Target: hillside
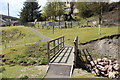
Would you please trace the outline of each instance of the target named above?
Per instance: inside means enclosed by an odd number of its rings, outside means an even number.
[[[108,26],[116,25],[120,25],[120,19],[119,14],[120,16],[120,11],[118,10],[112,10],[114,11],[107,12],[103,14],[103,25]]]

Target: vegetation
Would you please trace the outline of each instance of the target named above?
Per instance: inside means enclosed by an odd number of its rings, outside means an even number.
[[[65,36],[65,43],[72,45],[73,45],[73,41],[76,36],[80,37],[79,38],[79,43],[84,43],[88,41],[96,39],[101,37],[110,35],[115,34],[119,34],[118,29],[118,27],[101,27],[100,31],[99,33],[99,28],[97,27],[88,27],[84,28],[75,28],[61,29],[61,30],[56,28],[54,33],[56,34],[54,34],[52,33],[52,29],[40,29],[34,28],[37,30],[44,35],[45,35],[50,38],[54,38],[53,39],[61,36]]]
[[[3,49],[3,54],[5,55],[3,59],[5,62],[5,64],[11,64],[9,65],[13,64],[28,65],[38,65],[47,64],[48,60],[47,59],[47,51],[46,44],[45,43],[41,43],[39,44],[38,42],[37,44],[24,46],[20,46],[9,48]]]
[[[90,17],[97,16],[99,17],[99,24],[101,24],[102,17],[104,13],[112,11],[115,9],[119,8],[119,6],[118,6],[120,3],[120,2],[114,3],[110,3],[110,4],[107,2],[80,2],[74,3],[76,2],[71,2],[69,7],[66,7],[69,5],[65,5],[68,3],[56,2],[51,2],[53,3],[48,2],[43,9],[44,14],[43,12],[42,14],[44,15],[45,20],[52,20],[50,19],[56,20],[56,17],[64,16],[64,19],[62,20],[69,20],[71,19],[67,19],[67,15],[68,16],[72,19],[72,17],[76,17],[76,20],[80,20],[80,18],[84,18],[85,19]],[[73,12],[75,11],[74,10],[73,6],[76,6],[74,7],[78,10],[77,14]],[[67,10],[70,9],[70,11]]]
[[[32,43],[42,40],[42,38],[38,37],[34,32],[24,28],[20,27],[15,27],[17,26],[13,27],[12,26],[10,27],[6,27],[0,28],[1,32],[2,30],[2,35],[1,34],[0,36],[2,36],[2,43],[3,48],[6,47],[10,46],[9,47],[20,45],[25,45],[29,43]]]
[[[79,11],[79,16],[80,16],[86,19],[87,18],[91,17],[92,16],[98,16],[99,20],[99,24],[103,24],[101,23],[103,14],[112,10],[118,7],[118,6],[111,7],[111,5],[116,4],[117,5],[120,3],[114,3],[110,4],[107,2],[91,2],[93,3],[89,2],[79,2],[75,4],[77,8]],[[88,13],[89,13],[89,14],[88,15]]]
[[[2,74],[2,78],[19,78],[23,79],[30,78],[43,78],[45,76],[46,72],[42,71],[42,67],[41,69],[35,66],[22,66],[18,65],[14,66],[5,65],[3,66],[5,69],[6,70],[1,73],[0,74],[1,76]]]
[[[0,73],[1,73],[6,70],[5,69],[4,67],[0,67]]]
[[[35,44],[37,43],[33,43],[39,41],[40,40],[42,40],[42,38],[39,38],[34,32],[30,31],[27,29],[20,27],[15,27],[17,26],[13,27],[12,26],[10,27],[6,27],[0,28],[0,29],[2,32],[2,44],[3,46],[7,45],[7,47],[2,49],[0,49],[0,55],[4,55],[2,59],[3,63],[0,63],[1,64],[3,65],[0,68],[0,77],[5,78],[19,78],[24,79],[33,77],[31,78],[43,78],[45,76],[46,72],[41,71],[40,69],[36,69],[36,67],[34,66],[27,66],[30,65],[43,65],[48,63],[47,56],[46,51],[47,53],[47,48],[46,43],[42,43],[42,42]],[[20,70],[24,69],[25,68],[29,68],[25,72]],[[26,44],[28,43],[32,43],[33,44]],[[29,70],[30,67],[32,69],[30,70]],[[14,45],[11,44],[16,44]]]
[[[48,2],[44,8],[43,10],[45,15],[46,13],[46,18],[50,19],[48,18],[55,20],[56,20],[57,15],[58,16],[61,17],[59,16],[64,15],[64,7],[63,3],[59,2],[51,2],[53,3]]]
[[[39,6],[38,2],[36,0],[33,2],[24,2],[24,4],[22,5],[24,5],[20,13],[20,21],[23,23],[30,22],[34,22],[36,18],[38,21],[41,19],[41,12],[40,14],[41,10],[39,10],[41,6]]]
[[[40,38],[33,32],[21,27],[14,27],[10,26],[12,27],[7,28],[9,27],[0,28],[1,31],[2,29],[2,45],[4,48],[0,50],[1,51],[0,55],[4,55],[3,59],[2,59],[4,63],[2,65],[4,66],[0,67],[0,78],[2,74],[3,79],[4,78],[16,78],[27,79],[32,77],[35,78],[43,78],[43,77],[45,74],[45,72],[35,67],[37,65],[43,65],[48,63],[47,52],[47,48],[46,43],[38,42],[43,39],[41,38]],[[112,11],[118,8],[120,6],[115,6],[120,4],[120,2],[118,3],[110,3],[112,4],[104,3],[74,3],[79,12],[78,14],[73,15],[73,7],[70,6],[68,9],[72,9],[67,14],[65,10],[65,4],[63,3],[57,2],[49,3],[49,1],[43,9],[43,13],[42,14],[40,8],[42,7],[38,4],[37,0],[34,0],[37,2],[24,2],[24,5],[20,13],[20,20],[22,23],[33,22],[36,20],[41,21],[45,21],[49,20],[48,22],[60,20],[60,19],[64,14],[64,17],[65,19],[62,20],[71,20],[70,18],[75,17],[78,21],[81,20],[80,26],[85,24],[87,19],[92,21],[93,20],[97,17],[95,16],[99,16],[99,24],[101,24],[102,17],[102,13],[106,13],[107,12]],[[102,28],[96,27],[92,27],[76,28],[80,25],[75,24],[74,26],[76,27],[72,28],[62,29],[55,28],[54,33],[54,35],[52,31],[53,31],[52,26],[51,28],[49,24],[48,27],[49,28],[42,27],[42,25],[37,24],[35,25],[39,28],[33,28],[35,29],[44,35],[50,38],[56,38],[61,36],[65,36],[65,43],[71,45],[73,45],[73,41],[76,36],[80,37],[79,38],[79,43],[84,43],[88,41],[100,38],[104,36],[106,36],[114,34],[120,34],[118,30],[119,27],[100,27]],[[97,77],[91,77],[84,75],[86,76],[82,76],[72,77],[75,78],[99,78]],[[29,65],[35,65],[35,66],[27,66]],[[97,55],[93,55],[96,57],[97,59]],[[33,44],[28,44],[28,43],[32,43]],[[63,26],[65,25],[61,25],[59,26]],[[69,16],[69,19],[66,18],[68,18]]]

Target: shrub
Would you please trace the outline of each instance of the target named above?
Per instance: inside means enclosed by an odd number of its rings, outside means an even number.
[[[10,67],[15,66],[15,64],[11,64],[9,65]]]
[[[29,77],[25,75],[25,76],[20,77],[20,79],[28,79]]]
[[[40,62],[39,61],[39,65],[44,65],[48,63],[48,59],[46,58],[42,58]]]
[[[5,69],[4,67],[0,67],[0,73],[1,73],[6,70]]]
[[[32,64],[36,61],[30,59],[27,61],[27,64]]]

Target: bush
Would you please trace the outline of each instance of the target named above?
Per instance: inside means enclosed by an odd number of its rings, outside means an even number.
[[[40,62],[39,61],[39,65],[44,65],[48,63],[48,59],[46,58],[42,58]]]
[[[11,64],[9,65],[10,67],[15,66],[15,64]]]
[[[36,62],[33,60],[29,59],[27,62],[27,64],[34,64]]]
[[[25,75],[25,76],[20,77],[20,79],[28,79],[29,77]]]
[[[0,72],[1,74],[4,70],[5,72],[5,68],[3,67],[0,68]]]
[[[3,79],[3,76],[1,80],[10,80],[8,78],[4,77]]]

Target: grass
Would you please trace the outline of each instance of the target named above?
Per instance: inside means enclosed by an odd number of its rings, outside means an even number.
[[[116,79],[112,79],[99,77],[90,77],[82,76],[78,76],[80,77],[75,77],[70,80],[118,80]]]
[[[44,35],[45,35],[50,38],[54,38],[53,39],[61,36],[65,36],[65,43],[70,44],[68,45],[73,45],[73,41],[76,36],[80,37],[79,38],[79,43],[84,43],[88,41],[100,38],[104,36],[106,36],[116,34],[120,34],[118,31],[118,28],[120,27],[101,27],[100,34],[98,34],[99,32],[97,31],[99,31],[98,27],[87,27],[85,28],[75,28],[61,29],[55,29],[55,33],[54,31],[55,34],[52,33],[52,29],[40,29],[34,28],[37,30]]]
[[[71,78],[74,80],[75,78],[75,80],[78,79],[82,79],[80,80],[85,79],[92,78],[90,79],[95,78],[106,78],[104,77],[100,77],[96,76],[92,73],[88,72],[87,71],[80,68],[78,69],[75,68],[73,74]]]
[[[72,77],[71,80],[118,80],[116,79],[112,79],[103,77],[99,77],[95,76],[96,77],[84,76],[75,76],[77,77]]]
[[[43,64],[47,64],[47,60],[48,62],[47,57],[47,53],[46,55],[47,51],[47,48],[46,43],[39,43],[30,45],[22,46],[17,46],[9,48],[6,48],[2,50],[3,54],[5,55],[3,59],[8,59],[8,62],[5,63],[9,63],[9,61],[12,61],[16,63],[16,64],[22,62],[27,62],[27,64],[31,64],[35,63],[39,65]]]
[[[82,70],[81,69],[82,72],[76,74],[82,75],[80,76],[73,76],[72,75],[71,80],[118,80],[116,79],[111,79],[104,77],[94,76],[94,74],[90,73],[86,72],[88,71]]]
[[[41,29],[34,28],[44,35],[45,35],[50,38],[54,38],[53,39],[61,36],[65,36],[65,43],[72,45],[73,45],[73,41],[76,36],[80,37],[79,38],[79,43],[82,43],[99,38],[101,37],[110,35],[115,34],[120,34],[118,31],[118,27],[102,27],[100,33],[102,34],[98,34],[98,28],[96,27],[93,27],[89,28],[76,28],[60,29],[55,28],[55,34],[52,34],[52,29],[48,29],[44,28],[44,29],[39,28]],[[13,60],[17,59],[17,61],[26,59],[28,61],[31,59],[28,57],[37,58],[34,60],[39,62],[39,64],[43,64],[48,60],[45,60],[46,54],[46,44],[42,43],[44,44],[38,44],[18,46],[8,47],[2,50],[2,54],[5,54],[5,56],[4,58],[8,59]],[[11,43],[18,44],[16,45],[27,43],[35,42],[39,40],[41,40],[41,38],[40,38],[34,34],[35,33],[24,28],[18,27],[6,27],[4,28],[0,28],[0,30],[5,31],[6,34],[3,34],[4,36],[3,40],[10,41],[11,41]],[[22,66],[18,65],[10,67],[11,66],[5,65],[5,72],[4,70],[3,75],[0,73],[4,78],[14,78],[18,77],[21,73],[26,74],[36,74],[39,72],[36,69],[32,71],[21,72],[21,68],[22,69],[28,66]],[[79,76],[73,77],[75,78],[94,78],[96,77]],[[40,75],[36,77],[40,77],[40,78],[44,76],[44,74],[38,74]],[[13,35],[14,36],[10,39],[11,36],[9,34]],[[12,33],[15,29],[16,30],[14,34]],[[34,68],[32,65],[31,67],[34,69]],[[7,43],[8,46],[10,43]],[[5,44],[4,41],[3,44]],[[24,35],[19,35],[22,34]],[[25,37],[24,39],[22,38]],[[32,62],[31,60],[30,62]],[[98,78],[97,76],[96,78]]]
[[[14,46],[8,47],[1,49],[0,50],[0,54],[4,54],[5,55],[4,59],[8,59],[10,61],[12,60],[13,61],[15,60],[15,61],[15,62],[19,60],[22,60],[29,61],[29,63],[31,63],[35,61],[35,60],[30,59],[31,57],[35,57],[38,61],[38,56],[39,58],[39,63],[37,64],[42,64],[46,63],[46,52],[47,46],[46,48],[46,43],[39,43],[35,44],[35,43],[27,45],[25,45],[25,44],[33,42],[36,42],[43,39],[39,37],[35,34],[35,33],[31,31],[21,27],[14,27],[10,26],[12,27],[6,27],[0,28],[1,31],[2,29],[2,41],[3,45],[2,43],[3,46],[8,45],[10,45],[9,41],[10,42],[11,40],[11,44],[15,44],[19,46]],[[21,59],[24,58],[26,59]],[[17,59],[16,61],[15,58],[16,59]],[[6,41],[8,42],[5,42]]]
[[[2,74],[1,72],[0,75],[2,75],[2,78],[20,78],[21,73],[22,74],[25,74],[29,76],[30,77],[33,75],[35,75],[37,76],[32,78],[43,78],[44,77],[46,73],[42,71],[34,66],[22,66],[18,65],[14,66],[4,65],[5,66],[1,66],[5,68],[5,72],[4,70]],[[24,70],[25,70],[25,71],[24,72]],[[36,75],[36,74],[37,74],[38,75]]]
[[[3,48],[6,44],[6,46],[11,45],[18,45],[30,43],[36,42],[40,40],[42,40],[42,38],[38,37],[34,32],[24,28],[15,26],[10,26],[12,27],[4,27],[0,28],[1,31],[2,29],[2,35],[0,35],[2,38],[2,42]]]
[[[3,59],[7,59],[7,62],[4,63],[8,64],[9,61],[14,61],[15,63],[16,64],[10,63],[9,64],[9,65],[0,66],[5,68],[5,72],[4,70],[3,73],[0,73],[0,77],[7,78],[17,78],[22,74],[26,74],[31,77],[32,75],[36,75],[37,73],[37,76],[32,78],[42,78],[44,77],[46,73],[41,71],[41,70],[35,68],[35,66],[26,66],[16,65],[21,61],[27,62],[27,64],[33,64],[35,61],[37,65],[46,64],[48,60],[47,59],[46,50],[47,52],[46,48],[47,49],[46,43],[40,43],[42,42],[35,44],[37,43],[33,43],[38,41],[43,39],[39,37],[33,32],[24,28],[15,26],[16,27],[12,27],[13,26],[9,27],[6,27],[0,28],[0,31],[2,31],[2,35],[0,35],[2,38],[2,44],[3,46],[8,45],[6,46],[14,44],[19,46],[14,46],[8,47],[1,49],[0,50],[0,54],[4,54],[5,55]],[[20,71],[25,68],[30,68],[33,70],[28,70],[24,72]],[[34,44],[24,45],[28,43],[32,43]],[[14,65],[16,66],[13,66]]]
[[[7,58],[11,59],[15,57],[17,55],[21,55],[26,54],[26,52],[27,48],[31,45],[26,45],[28,46],[16,46],[2,49],[2,54],[5,54],[5,58]]]

